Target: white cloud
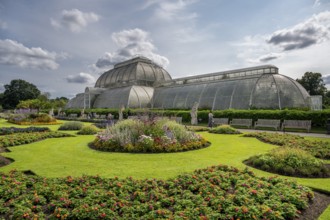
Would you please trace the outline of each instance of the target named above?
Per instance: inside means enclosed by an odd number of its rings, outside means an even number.
[[[7,39],[5,40],[0,40],[0,64],[6,65],[17,66],[23,68],[27,68],[48,69],[53,70],[58,68],[59,64],[55,60],[60,57],[54,52],[50,52],[39,47],[35,48],[34,47],[30,48],[26,47],[22,44],[12,40]]]
[[[124,30],[120,32],[114,33],[112,35],[112,40],[119,46],[118,50],[112,53],[110,52],[106,52],[103,57],[99,58],[96,63],[96,67],[101,68],[108,68],[117,63],[131,58],[137,55],[141,55],[146,57],[152,60],[161,66],[165,67],[169,64],[169,60],[165,57],[155,53],[156,47],[152,43],[150,38],[148,32],[144,31],[140,29],[136,28],[137,29]]]
[[[99,19],[99,15],[96,14],[92,12],[86,13],[81,11],[77,9],[73,9],[71,10],[63,10],[61,14],[61,18],[59,20],[51,19],[51,24],[56,28],[60,28],[64,27],[69,29],[70,31],[75,32],[79,32],[90,23],[97,22]]]
[[[67,82],[72,83],[87,84],[91,84],[95,82],[95,78],[91,75],[87,73],[82,72],[76,75],[70,75],[67,77],[66,78]]]
[[[298,24],[291,28],[279,30],[272,34],[269,39],[267,43],[275,45],[279,47],[284,51],[294,50],[309,47],[313,45],[321,43],[329,39],[330,33],[330,11],[326,11],[313,16],[304,22]]]
[[[159,18],[165,20],[171,20],[171,21],[179,19],[182,20],[188,20],[193,19],[197,17],[196,13],[190,13],[186,12],[186,7],[197,1],[193,0],[178,0],[176,1],[159,1],[158,6],[158,7],[155,11],[155,16]]]

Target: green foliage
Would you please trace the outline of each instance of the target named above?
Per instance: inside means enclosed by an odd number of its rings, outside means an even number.
[[[247,219],[292,219],[299,216],[300,211],[306,209],[315,196],[309,188],[298,185],[293,182],[274,177],[266,178],[259,178],[247,170],[241,171],[235,168],[226,166],[213,166],[205,169],[201,169],[189,174],[185,174],[169,180],[150,179],[136,180],[130,177],[125,179],[112,178],[107,179],[96,176],[90,176],[58,178],[46,178],[35,176],[28,176],[14,170],[8,174],[1,173],[0,210],[0,218],[6,219],[12,216],[17,219],[36,217],[46,219],[96,219],[100,218],[113,219],[197,219]]]
[[[302,177],[330,177],[330,169],[325,166],[321,161],[317,159],[309,153],[305,151],[298,148],[285,147],[281,147],[273,150],[269,153],[261,155],[250,157],[246,162],[247,164],[260,169],[270,172],[277,173],[283,175],[295,176]]]
[[[47,127],[31,127],[25,128],[9,127],[1,127],[0,130],[0,135],[5,135],[17,133],[25,133],[38,132],[42,132],[49,131],[51,130]]]
[[[225,134],[241,134],[241,132],[234,128],[229,125],[221,125],[219,126],[218,126],[209,130],[210,133]]]
[[[260,140],[269,143],[281,146],[284,146],[294,148],[299,148],[308,152],[312,155],[318,158],[325,159],[330,159],[330,144],[329,142],[321,141],[317,141],[307,140],[301,136],[288,134],[271,133],[261,132],[257,132],[253,133],[248,133],[243,135],[243,136],[248,137],[255,137]]]
[[[40,92],[38,88],[34,85],[24,80],[18,79],[15,80],[12,80],[9,85],[5,85],[5,90],[3,94],[2,101],[1,105],[2,104],[3,108],[8,109],[14,109],[20,101],[24,100],[33,99],[37,98],[40,94]]]
[[[230,120],[234,118],[240,118],[253,119],[254,123],[258,119],[269,119],[290,120],[312,120],[312,127],[326,127],[327,119],[330,118],[330,109],[326,109],[321,111],[313,111],[292,109],[278,110],[237,110],[230,109],[226,110],[217,110],[213,111],[214,118],[229,118]],[[146,110],[138,109],[125,109],[124,114],[124,118],[127,118],[128,115],[138,115],[149,114],[152,116],[173,116],[182,117],[184,123],[190,123],[191,118],[190,114],[190,110],[156,110],[158,109],[149,110],[146,114]],[[94,112],[100,115],[106,115],[110,112],[117,120],[118,116],[118,109],[86,109],[84,113]],[[209,110],[198,110],[198,117],[199,123],[207,123]],[[66,115],[72,114],[76,114],[80,115],[82,109],[69,109],[65,110]]]
[[[48,132],[41,132],[21,133],[17,133],[8,135],[0,136],[0,147],[6,147],[15,146],[19,145],[26,144],[42,140],[48,138],[54,138],[67,137],[71,137],[73,136],[69,134],[52,131]]]
[[[322,75],[321,73],[307,72],[301,77],[303,78],[295,80],[300,83],[309,93],[311,95],[320,95],[324,96],[327,90],[323,81]]]
[[[70,121],[66,122],[59,127],[58,130],[81,130],[83,126],[83,123],[78,121]]]
[[[90,135],[97,134],[98,131],[99,133],[99,129],[94,125],[86,125],[82,127],[80,131],[77,132],[77,134],[84,135]]]
[[[194,133],[185,129],[185,127],[175,122],[166,119],[146,121],[128,119],[119,122],[113,126],[109,127],[104,131],[100,132],[92,144],[92,147],[98,150],[107,151],[134,152],[151,152],[155,153],[164,152],[170,152],[183,151],[202,148],[207,146],[206,140]]]

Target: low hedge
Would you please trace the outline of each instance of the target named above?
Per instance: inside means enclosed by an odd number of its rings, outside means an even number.
[[[268,119],[291,120],[312,120],[312,127],[325,127],[327,123],[327,119],[330,118],[330,109],[319,111],[295,110],[237,110],[229,109],[227,110],[217,110],[213,111],[214,117],[219,118],[227,118],[231,119],[236,118],[251,118],[254,122],[258,119]],[[191,119],[190,110],[164,110],[154,109],[150,110],[140,109],[125,109],[123,112],[124,119],[131,115],[142,115],[146,114],[164,116],[173,116],[182,117],[184,123],[189,123]],[[86,109],[85,112],[87,114],[91,112],[94,112],[99,115],[106,115],[110,113],[113,115],[115,119],[118,119],[118,109]],[[200,123],[207,123],[209,110],[198,110],[198,119]],[[65,110],[66,115],[72,114],[76,114],[80,115],[82,109],[69,109]]]

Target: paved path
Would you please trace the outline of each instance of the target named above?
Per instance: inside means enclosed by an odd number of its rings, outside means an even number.
[[[267,132],[276,133],[274,132],[283,133],[292,134],[296,135],[305,136],[313,137],[326,138],[330,138],[330,135],[325,134],[311,133],[294,132],[288,132],[276,131],[262,130],[246,129],[236,129],[244,133],[245,132]]]

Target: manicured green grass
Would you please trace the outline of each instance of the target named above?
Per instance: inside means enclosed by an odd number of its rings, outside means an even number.
[[[264,153],[275,147],[269,144],[263,143],[254,138],[246,138],[239,135],[222,135],[203,132],[202,135],[213,144],[209,147],[204,149],[179,153],[151,154],[138,154],[118,153],[100,152],[88,148],[87,144],[94,139],[94,135],[81,136],[69,138],[50,139],[26,145],[11,147],[9,153],[3,153],[4,156],[12,158],[15,162],[7,166],[0,168],[0,171],[8,171],[13,169],[24,170],[30,170],[39,175],[48,177],[79,176],[84,174],[91,175],[99,174],[104,177],[112,177],[117,176],[123,178],[130,176],[137,178],[167,178],[174,177],[181,173],[190,172],[196,169],[218,164],[224,164],[233,166],[243,169],[247,166],[241,162],[252,155]],[[323,190],[330,191],[330,179],[309,179],[285,177],[290,179],[294,179],[305,185]],[[272,174],[251,168],[257,175],[270,176],[274,176]]]
[[[93,175],[98,174],[105,177],[112,177],[116,176],[124,178],[128,176],[132,176],[136,178],[169,178],[185,172],[190,172],[196,169],[218,164],[242,165],[241,161],[248,157],[247,156],[266,151],[274,147],[273,146],[262,143],[255,139],[235,136],[231,137],[223,135],[214,135],[206,133],[201,133],[209,140],[213,143],[210,147],[200,150],[177,153],[153,154],[135,154],[102,152],[93,150],[87,147],[87,143],[94,139],[93,135],[56,139],[49,139],[31,144],[13,147],[9,148],[12,152],[3,154],[4,156],[12,158],[16,161],[8,166],[0,168],[0,171],[8,171],[12,169],[25,170],[31,170],[39,175],[49,177],[57,177],[70,175],[75,176],[79,176],[83,174],[88,174]]]
[[[244,160],[255,154],[262,154],[276,147],[272,145],[261,142],[254,138],[246,138],[239,135],[228,135],[212,134],[205,132],[200,133],[213,144],[209,147],[204,149],[186,152],[161,154],[140,154],[118,153],[101,152],[90,149],[87,144],[93,140],[94,136],[90,135],[56,139],[49,139],[31,144],[18,146],[9,148],[12,152],[1,154],[16,161],[7,166],[0,168],[0,171],[7,172],[12,169],[23,170],[30,170],[41,176],[50,177],[80,176],[84,174],[91,175],[99,174],[104,177],[112,177],[116,176],[123,178],[130,176],[140,179],[147,178],[158,178],[165,179],[177,176],[176,175],[213,165],[222,164],[230,165],[242,169],[246,167],[242,162]],[[313,179],[284,177],[288,179],[293,179],[301,184],[325,191],[330,192],[330,178],[324,179]],[[257,175],[264,176],[273,176],[275,175],[251,168]],[[330,216],[329,207],[327,211],[321,218],[326,219]],[[53,130],[57,130],[59,125],[48,126]],[[7,123],[1,120],[0,127],[4,127]]]

